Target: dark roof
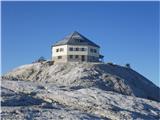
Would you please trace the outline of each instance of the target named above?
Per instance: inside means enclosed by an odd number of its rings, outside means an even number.
[[[99,47],[99,46],[85,37],[79,33],[75,31],[75,32],[72,33],[67,36],[63,39],[59,41],[58,41],[52,46],[66,45],[88,45],[92,46]]]

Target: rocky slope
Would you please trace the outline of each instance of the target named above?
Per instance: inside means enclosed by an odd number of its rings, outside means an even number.
[[[55,83],[56,85],[63,86],[69,86],[75,89],[85,88],[92,87],[96,87],[103,90],[107,90],[117,92],[122,94],[135,96],[139,97],[146,98],[158,101],[160,100],[159,91],[160,89],[151,82],[144,77],[133,70],[132,69],[116,65],[111,64],[95,63],[70,63],[64,64],[60,63],[60,64],[51,65],[47,62],[42,62],[44,63],[37,63],[26,65],[19,67],[8,73],[4,75],[4,78],[7,78],[15,80],[25,80],[37,82],[51,83]]]
[[[41,63],[36,63],[22,66],[17,68],[6,74],[2,77],[1,88],[2,91],[1,96],[1,102],[2,108],[1,115],[2,119],[6,120],[11,119],[21,119],[25,120],[30,119],[38,120],[51,119],[71,119],[75,120],[82,119],[89,119],[93,120],[106,119],[112,120],[131,119],[148,119],[150,120],[159,119],[160,104],[157,102],[160,101],[159,94],[159,88],[152,83],[144,77],[133,70],[129,68],[111,64],[97,63],[78,63],[56,64],[52,65],[48,62]]]

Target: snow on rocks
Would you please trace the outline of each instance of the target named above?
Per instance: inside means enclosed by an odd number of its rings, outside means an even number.
[[[57,120],[61,119],[68,120],[133,120],[145,120],[143,119],[152,120],[158,120],[160,112],[160,104],[157,102],[160,101],[159,91],[160,89],[151,82],[141,75],[133,70],[132,69],[116,65],[107,64],[101,63],[62,63],[51,65],[46,62],[40,63],[35,63],[27,65],[22,66],[15,69],[2,76],[1,85],[1,110],[1,119],[4,120],[14,119],[12,120],[21,119],[26,120],[30,119],[39,120]]]
[[[2,112],[1,114],[2,120],[15,119],[23,119],[25,120],[30,119],[41,120],[46,119],[50,120],[55,119],[62,119],[87,120],[85,119],[92,120],[122,120],[126,119],[126,120],[130,119],[136,120],[134,119],[142,120],[146,119],[157,120],[159,119],[160,105],[158,102],[150,100],[139,98],[132,96],[123,95],[116,92],[111,91],[107,91],[94,87],[85,88],[77,89],[70,89],[70,87],[64,86],[58,86],[51,83],[44,83],[28,81],[23,81],[3,80],[2,78],[2,102],[1,100],[2,106]],[[12,85],[12,87],[9,86]],[[38,87],[43,86],[44,87]]]
[[[48,64],[48,62],[44,62],[42,63],[35,63],[19,67],[4,75],[3,78],[15,80],[21,80],[37,82],[50,83],[54,84],[58,86],[69,86],[73,89],[87,88],[91,87],[95,87],[104,90],[109,91],[113,91],[121,94],[134,96],[160,101],[160,97],[159,93],[160,89],[155,85],[147,79],[138,73],[133,70],[132,69],[116,65],[113,65],[102,63],[59,63],[52,65]]]

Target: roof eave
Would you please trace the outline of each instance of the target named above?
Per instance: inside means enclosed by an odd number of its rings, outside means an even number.
[[[65,44],[55,45],[55,44],[50,47],[52,48],[53,47],[65,45],[74,45],[72,44]],[[79,45],[82,46],[92,46],[100,48],[100,46],[98,45]]]

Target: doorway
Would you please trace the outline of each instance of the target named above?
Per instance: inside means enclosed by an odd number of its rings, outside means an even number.
[[[82,55],[81,57],[81,61],[85,61],[85,55]]]

